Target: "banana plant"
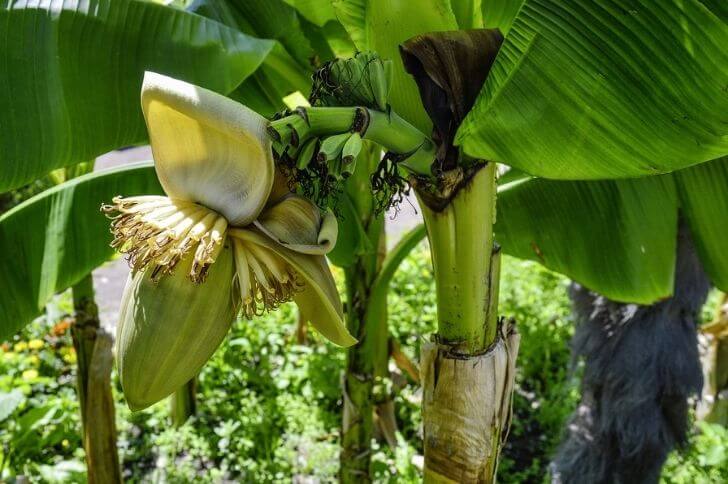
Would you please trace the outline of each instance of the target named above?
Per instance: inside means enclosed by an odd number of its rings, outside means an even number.
[[[726,153],[725,132],[718,117],[728,101],[724,94],[726,53],[717,47],[726,41],[725,10],[713,2],[670,3],[658,6],[641,2],[568,2],[526,1],[509,21],[503,45],[493,32],[475,50],[491,54],[469,64],[480,66],[479,76],[464,74],[469,58],[452,45],[477,42],[470,39],[441,42],[433,34],[407,43],[403,48],[410,70],[417,78],[424,103],[417,102],[413,79],[407,78],[403,65],[395,62],[390,108],[383,119],[376,110],[359,108],[337,112],[314,108],[271,123],[281,150],[295,142],[360,129],[361,137],[373,140],[400,157],[398,167],[407,173],[421,201],[430,240],[438,292],[438,333],[424,358],[425,480],[493,480],[502,431],[506,427],[517,336],[499,324],[495,312],[498,258],[492,238],[496,194],[494,166],[478,160],[499,161],[539,176],[554,178],[619,178],[669,172],[708,161]],[[352,38],[385,57],[394,53],[407,37],[429,30],[456,29],[458,16],[442,2],[432,2],[431,8],[398,1],[381,8],[376,1],[333,3]],[[664,269],[645,285],[649,295],[627,282],[620,290],[637,300],[653,300],[655,293],[670,294],[671,282]],[[484,79],[484,85],[475,87],[476,100],[465,78]],[[467,403],[484,400],[475,389],[485,389],[487,409]],[[538,257],[541,247],[519,238]],[[681,25],[700,25],[686,35]],[[647,55],[658,62],[637,62]],[[645,94],[659,91],[657,101]],[[427,132],[434,123],[435,140]],[[478,375],[479,367],[494,366]],[[698,56],[693,46],[705,48]]]
[[[334,1],[335,13],[359,49],[373,49],[394,62],[388,111],[366,108],[308,108],[305,122],[292,115],[290,131],[280,119],[270,125],[286,143],[295,131],[299,141],[358,130],[367,122],[362,137],[376,142],[393,154],[377,180],[396,189],[401,181],[400,169],[412,182],[423,204],[438,288],[438,335],[427,349],[423,369],[426,392],[424,403],[426,479],[492,480],[500,446],[500,431],[506,427],[517,335],[498,327],[495,309],[498,257],[492,242],[492,219],[495,215],[495,160],[540,176],[556,178],[612,178],[670,172],[726,154],[724,125],[717,114],[726,111],[725,72],[726,11],[719,2],[668,2],[659,6],[639,1],[561,2],[527,0],[503,27],[502,47],[496,34],[483,35],[486,48],[478,49],[485,58],[474,63],[438,47],[448,67],[431,62],[416,45],[427,45],[427,37],[409,45],[410,70],[415,71],[426,102],[420,102],[417,82],[407,74],[399,57],[399,45],[410,37],[430,31],[480,27],[477,2],[430,0],[424,2]],[[31,149],[49,151],[27,155],[11,136],[2,139],[29,163],[13,165],[7,188],[70,161],[67,137],[48,137],[49,143],[34,143]],[[114,139],[137,143],[144,137],[139,110],[128,110],[136,115],[136,131],[76,149],[88,160],[95,149],[112,148]],[[450,76],[457,66],[478,65],[474,78],[486,81],[483,88],[465,89],[467,76]],[[77,127],[66,118],[46,116],[57,133]],[[481,406],[469,405],[487,387],[487,416]],[[20,11],[21,2],[6,2],[5,15]],[[119,2],[125,8],[149,8],[145,2]],[[489,26],[486,7],[504,2],[485,2],[481,21]],[[29,312],[37,311],[40,299],[32,298]],[[464,375],[452,387],[448,374]],[[44,283],[47,294],[63,285]],[[25,87],[34,85],[38,77],[28,75]],[[442,425],[455,427],[455,432],[438,432]],[[661,93],[659,99],[641,102],[652,93]],[[60,15],[42,17],[42,21],[56,22]],[[49,65],[64,56],[47,55]],[[44,98],[42,105],[61,106]],[[99,71],[113,78],[112,68]],[[669,283],[657,288],[669,294]],[[34,67],[20,64],[19,73]],[[61,15],[69,9],[53,6]],[[447,99],[445,108],[435,101]],[[437,409],[451,410],[447,417]],[[495,416],[498,429],[490,428]],[[137,70],[137,88],[142,80]]]
[[[109,201],[123,185],[126,194],[159,193],[159,184],[143,170],[112,171],[99,177],[92,175],[70,180],[88,170],[77,170],[82,161],[112,149],[146,140],[137,99],[143,70],[151,68],[176,75],[228,93],[259,66],[274,46],[271,40],[253,38],[219,24],[173,9],[140,1],[109,2],[36,2],[4,1],[0,6],[3,39],[33,50],[37,65],[26,63],[20,50],[6,45],[1,54],[6,67],[0,77],[6,95],[0,103],[5,123],[0,139],[3,162],[2,191],[51,172],[51,177],[62,184],[37,196],[0,217],[0,244],[20,257],[4,258],[1,263],[8,290],[0,305],[0,337],[6,338],[39,314],[53,293],[72,287],[77,321],[72,332],[78,356],[78,385],[89,482],[117,482],[121,480],[116,449],[113,402],[110,391],[111,338],[99,329],[90,271],[108,259],[113,252],[92,242],[108,238],[97,221],[98,213],[92,209],[102,195]],[[24,230],[30,220],[48,229],[40,232]],[[179,57],[189,62],[179,64]]]

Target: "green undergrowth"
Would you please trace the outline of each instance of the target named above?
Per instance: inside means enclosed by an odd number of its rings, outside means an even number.
[[[252,322],[237,322],[226,341],[199,375],[197,416],[179,429],[169,426],[166,401],[134,415],[127,409],[114,376],[120,451],[126,482],[332,482],[336,480],[341,402],[340,383],[345,353],[310,331],[308,346],[295,343],[296,308],[288,304],[279,311]],[[39,318],[0,351],[0,481],[12,481],[22,473],[33,482],[84,482],[83,453],[77,431],[79,422],[74,386],[74,355],[64,315],[71,310],[67,293],[54,302],[50,318]],[[568,341],[573,331],[565,279],[534,264],[505,257],[503,265],[500,312],[516,319],[522,337],[513,424],[500,467],[500,483],[543,482],[550,455],[558,442],[566,419],[578,400],[575,378],[570,375]],[[389,324],[404,352],[416,361],[422,339],[434,329],[436,312],[428,249],[423,244],[404,261],[392,284]],[[420,390],[413,382],[397,376],[396,412],[399,428],[399,446],[393,451],[383,444],[375,444],[373,468],[377,482],[420,482],[421,442]],[[728,476],[725,461],[728,438],[724,429],[702,426],[697,428],[693,446],[684,454],[671,456],[666,473],[668,483],[721,482]]]

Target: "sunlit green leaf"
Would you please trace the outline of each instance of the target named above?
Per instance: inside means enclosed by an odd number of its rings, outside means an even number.
[[[259,69],[232,93],[232,97],[264,115],[269,116],[285,107],[282,98],[299,90],[304,96],[308,96],[311,84],[310,77],[318,63],[329,59],[333,54],[324,30],[309,22],[292,7],[282,0],[196,0],[189,6],[188,10],[216,21],[246,34],[260,38],[274,39],[275,45]],[[338,46],[342,39],[332,39],[332,43]]]
[[[144,70],[157,71],[222,92],[229,92],[260,65],[272,46],[271,42],[250,37],[204,18],[176,9],[138,0],[38,1],[0,0],[0,33],[4,47],[0,52],[0,164],[0,191],[22,185],[56,168],[87,160],[118,147],[139,143],[147,139],[138,99]]]
[[[0,216],[0,273],[2,277],[2,290],[0,294],[0,340],[8,337],[41,313],[44,306],[54,294],[75,284],[93,269],[111,257],[114,252],[109,245],[112,239],[109,229],[109,222],[99,211],[100,206],[117,195],[129,196],[162,193],[152,165],[145,163],[91,174],[76,178],[39,194]]]
[[[557,272],[561,273],[614,300],[648,304],[672,294],[676,244],[677,216],[677,195],[671,175],[639,179],[612,181],[554,181],[532,178],[521,178],[499,187],[497,221],[495,226],[496,238],[506,253],[521,258],[534,260]]]
[[[669,172],[728,154],[728,48],[728,29],[725,2],[689,0],[606,0],[601,2],[526,0],[514,21],[479,98],[458,132],[458,141],[468,155],[502,162],[541,177],[567,179],[614,178]]]
[[[510,28],[516,15],[524,0],[482,0],[482,12],[483,24],[485,28],[499,28],[502,33],[506,34]]]
[[[708,162],[692,168],[676,172],[674,176],[680,197],[682,211],[691,230],[700,257],[706,271],[715,285],[728,292],[728,156],[719,160]]]
[[[316,53],[301,28],[301,19],[297,11],[282,0],[226,0],[233,10],[241,31],[257,37],[277,40],[285,49],[299,64],[303,68],[310,68],[311,60],[315,57]]]
[[[324,26],[328,22],[332,20],[336,20],[336,16],[334,10],[331,0],[283,0],[289,5],[293,7],[304,17],[309,21],[320,27]]]
[[[483,8],[482,6],[483,0],[450,0],[452,9],[456,18],[460,29],[475,29],[483,27],[483,16],[482,18]]]

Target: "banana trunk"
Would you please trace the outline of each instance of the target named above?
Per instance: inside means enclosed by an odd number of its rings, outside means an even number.
[[[499,321],[497,307],[500,270],[500,253],[493,240],[493,225],[495,221],[495,163],[490,163],[473,172],[455,171],[444,178],[449,183],[434,190],[416,186],[427,229],[437,286],[438,332],[422,347],[421,375],[423,386],[423,414],[425,461],[424,475],[426,483],[494,483],[498,458],[509,427],[519,337],[512,322]]]
[[[98,309],[95,303],[92,276],[88,275],[72,288],[75,314],[75,321],[71,329],[72,338],[77,357],[77,386],[81,411],[82,431],[82,438],[87,466],[87,479],[90,484],[110,484],[122,482],[116,440],[115,413],[110,381],[111,370],[113,361],[111,336],[99,326]]]
[[[496,468],[502,446],[506,439],[511,416],[511,397],[513,390],[515,371],[515,362],[519,344],[519,335],[510,328],[505,328],[496,343],[484,354],[465,357],[451,354],[449,346],[430,342],[425,343],[422,348],[421,370],[423,386],[423,407],[425,466],[425,482],[440,483],[489,483],[495,481]]]
[[[374,305],[369,297],[386,249],[384,234],[384,214],[375,214],[374,201],[369,187],[368,170],[356,170],[347,184],[347,195],[351,198],[356,214],[367,236],[370,250],[356,257],[352,265],[345,269],[347,301],[347,323],[349,331],[359,342],[347,350],[347,365],[343,380],[344,406],[342,424],[342,445],[340,461],[340,482],[345,483],[372,482],[370,469],[372,440],[375,436],[374,414],[386,400],[385,396],[387,385],[383,384],[388,375],[388,336],[386,300]],[[379,160],[379,149],[368,149],[358,162],[375,166]]]
[[[701,343],[701,360],[704,382],[701,398],[697,406],[696,417],[711,423],[716,423],[728,427],[728,295],[724,295],[716,316],[715,321],[700,328],[699,337]]]

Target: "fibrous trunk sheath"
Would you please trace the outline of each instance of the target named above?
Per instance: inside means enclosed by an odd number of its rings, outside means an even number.
[[[77,385],[81,411],[83,445],[86,456],[88,483],[102,484],[122,482],[117,451],[114,403],[111,390],[110,379],[113,359],[112,352],[112,337],[99,325],[98,309],[95,303],[92,279],[90,274],[72,288],[75,314],[75,321],[71,329],[74,347],[77,355]]]
[[[511,403],[515,373],[515,362],[519,344],[519,335],[510,328],[504,328],[494,345],[486,353],[465,357],[452,355],[447,348],[432,342],[425,343],[422,348],[422,360],[424,442],[426,463],[425,470],[425,482],[494,483],[499,455],[510,425]]]
[[[519,337],[512,322],[499,320],[497,313],[500,266],[500,252],[494,244],[492,227],[495,215],[495,164],[491,163],[463,176],[447,199],[434,201],[417,186],[430,244],[437,288],[438,332],[422,349],[421,371],[423,387],[423,414],[425,461],[424,482],[490,483],[495,481],[499,453],[508,431]]]
[[[709,281],[703,270],[686,227],[682,224],[679,231],[674,292],[672,297],[651,306],[615,303],[578,285],[572,285],[571,292],[575,313],[579,321],[572,344],[574,359],[584,359],[581,401],[568,426],[568,433],[552,465],[553,483],[656,483],[669,452],[686,439],[690,397],[699,393],[703,384],[696,337],[696,326],[699,310],[705,301],[709,288]]]
[[[696,410],[696,417],[707,422],[718,424],[728,428],[728,294],[724,294],[723,299],[717,312],[715,320],[711,323],[700,328],[699,336],[704,382],[702,394]]]

